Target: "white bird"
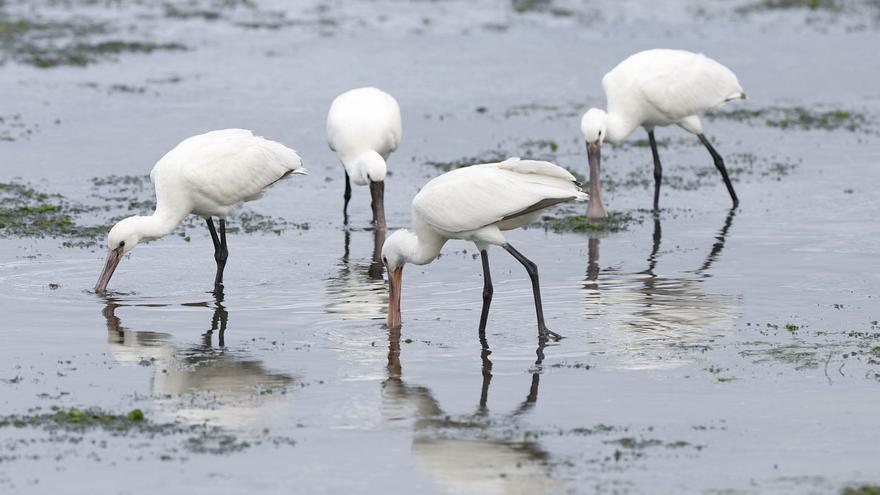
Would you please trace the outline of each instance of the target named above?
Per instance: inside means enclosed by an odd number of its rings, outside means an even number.
[[[129,252],[140,242],[158,239],[172,232],[189,213],[204,216],[214,244],[216,265],[215,287],[222,284],[224,269],[228,255],[224,218],[244,203],[259,198],[268,187],[291,174],[307,174],[301,159],[295,151],[279,143],[256,136],[250,130],[236,129],[214,131],[191,137],[183,141],[159,160],[152,169],[150,176],[156,195],[156,209],[152,215],[128,217],[117,223],[108,233],[108,254],[104,268],[95,287],[98,292],[104,292],[123,255]],[[212,219],[213,215],[219,217],[219,236]]]
[[[402,129],[400,108],[397,102],[391,95],[372,87],[364,87],[350,90],[336,97],[332,103],[327,119],[327,135],[330,149],[336,152],[345,169],[344,222],[348,223],[347,208],[351,195],[351,180],[357,185],[369,185],[371,190],[373,221],[377,228],[385,229],[384,200],[384,182],[387,172],[387,160],[390,153],[397,149],[401,141]]]
[[[699,115],[704,111],[733,100],[745,99],[746,95],[735,74],[725,66],[703,55],[681,50],[655,49],[636,53],[623,61],[603,77],[602,84],[607,100],[607,111],[593,108],[586,112],[581,121],[581,129],[586,139],[590,176],[590,200],[587,213],[587,218],[601,218],[606,216],[599,189],[600,145],[606,140],[615,144],[620,143],[638,127],[643,127],[647,130],[653,156],[655,186],[653,207],[658,210],[662,169],[654,136],[654,127],[675,124],[696,135],[711,155],[732,199],[735,208],[739,203],[722,158],[704,135]]]
[[[490,245],[500,245],[524,266],[531,280],[537,316],[539,337],[560,336],[548,330],[544,322],[537,270],[537,266],[508,243],[502,232],[524,226],[535,220],[544,209],[559,203],[588,198],[568,171],[549,162],[521,160],[512,158],[499,163],[475,165],[451,171],[429,181],[412,200],[412,220],[414,230],[398,230],[387,239],[382,250],[383,261],[389,272],[390,293],[387,320],[389,328],[398,328],[401,323],[400,307],[402,272],[405,263],[424,265],[436,259],[445,243],[450,239],[460,239],[474,242],[481,254],[484,279],[483,304],[479,332],[484,332],[493,290],[489,270],[487,250]]]

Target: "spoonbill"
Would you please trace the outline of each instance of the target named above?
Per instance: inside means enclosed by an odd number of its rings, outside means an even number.
[[[406,262],[424,266],[436,259],[445,243],[450,239],[470,240],[480,252],[484,279],[483,302],[480,324],[480,334],[484,333],[493,291],[488,261],[487,248],[492,245],[501,246],[524,266],[531,280],[540,339],[562,337],[546,328],[542,309],[537,266],[518,251],[506,240],[502,232],[521,227],[535,220],[544,209],[559,203],[588,198],[568,171],[549,162],[524,160],[512,157],[502,162],[469,166],[448,172],[429,181],[412,200],[412,230],[396,230],[385,242],[382,251],[383,261],[389,273],[390,292],[387,319],[388,328],[399,328],[401,324],[400,305],[403,267]]]
[[[166,154],[155,164],[150,175],[156,194],[156,209],[152,215],[128,217],[117,223],[108,233],[108,252],[105,265],[95,287],[96,292],[104,292],[123,255],[129,252],[140,242],[158,239],[172,232],[189,213],[204,217],[214,245],[216,266],[215,287],[221,286],[228,253],[224,218],[245,202],[259,198],[267,187],[292,174],[307,174],[301,159],[295,151],[279,143],[256,136],[250,130],[236,129],[218,130],[187,138]],[[214,225],[212,216],[219,216],[219,235]]]
[[[709,152],[731,197],[734,207],[738,206],[738,200],[722,158],[705,136],[699,116],[704,111],[733,100],[745,99],[746,95],[735,74],[727,67],[704,55],[681,50],[655,49],[636,53],[623,61],[603,77],[602,84],[607,100],[607,111],[593,108],[585,113],[581,122],[581,128],[586,140],[590,177],[590,200],[587,212],[587,218],[601,218],[607,215],[601,198],[600,187],[600,147],[603,141],[619,144],[640,125],[647,131],[653,156],[655,185],[654,194],[654,210],[659,209],[659,196],[662,177],[662,168],[654,135],[654,127],[675,124],[696,135]]]
[[[351,195],[351,180],[357,185],[369,185],[371,190],[373,219],[376,228],[385,229],[384,200],[384,182],[387,172],[387,160],[390,153],[397,149],[401,139],[402,129],[400,109],[398,103],[391,95],[373,87],[365,87],[350,90],[339,95],[333,101],[327,117],[327,133],[330,149],[336,152],[342,163],[345,171],[344,212],[344,223],[348,222],[347,208]]]

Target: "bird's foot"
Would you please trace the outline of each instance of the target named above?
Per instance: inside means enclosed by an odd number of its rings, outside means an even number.
[[[563,336],[550,330],[545,326],[539,329],[539,339],[545,341],[550,340],[554,341],[558,341],[564,338]]]

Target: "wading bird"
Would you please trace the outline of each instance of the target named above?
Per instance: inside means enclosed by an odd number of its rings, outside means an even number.
[[[327,117],[327,133],[330,149],[336,152],[342,163],[345,170],[344,213],[344,223],[348,223],[347,207],[351,196],[351,181],[358,185],[369,185],[372,199],[373,223],[380,229],[385,229],[384,200],[384,182],[387,172],[386,158],[400,145],[402,130],[400,109],[396,100],[390,95],[376,88],[366,87],[349,90],[336,97],[332,104]]]
[[[152,215],[128,217],[117,223],[108,233],[108,252],[105,265],[95,287],[98,292],[104,291],[124,254],[129,252],[140,242],[158,239],[172,232],[189,213],[204,217],[214,245],[216,266],[215,287],[222,284],[224,268],[228,257],[225,226],[225,218],[243,203],[259,198],[268,187],[291,174],[307,174],[301,159],[295,151],[279,143],[256,136],[249,130],[227,129],[214,131],[191,137],[183,141],[159,160],[149,174],[156,193],[156,209]],[[212,216],[219,216],[219,235],[214,225]]]
[[[654,127],[675,124],[696,135],[709,152],[730,194],[734,207],[738,206],[738,200],[722,158],[704,135],[699,114],[729,101],[747,98],[733,71],[704,55],[681,50],[656,49],[639,52],[627,58],[604,76],[602,82],[607,101],[607,111],[594,108],[586,112],[581,121],[581,128],[586,140],[590,178],[590,200],[587,212],[587,218],[601,218],[607,216],[600,194],[600,147],[603,142],[620,143],[640,125],[647,131],[654,161],[654,210],[658,209],[662,170],[654,134]]]
[[[499,163],[475,165],[451,171],[429,181],[412,200],[413,230],[398,230],[387,239],[382,250],[383,261],[389,273],[390,292],[387,318],[388,328],[398,328],[401,323],[400,304],[403,266],[406,262],[424,266],[436,259],[445,243],[451,238],[473,241],[481,255],[484,279],[483,302],[479,331],[484,334],[493,288],[489,270],[487,248],[492,245],[501,246],[524,266],[531,280],[537,316],[539,337],[544,339],[548,337],[561,338],[545,326],[540,293],[537,266],[508,243],[502,232],[524,226],[538,218],[542,210],[559,203],[588,198],[568,171],[551,163],[512,158]]]

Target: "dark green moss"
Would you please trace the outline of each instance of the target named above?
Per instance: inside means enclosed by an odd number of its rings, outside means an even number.
[[[107,231],[107,227],[102,225],[81,225],[74,219],[78,214],[95,210],[94,208],[72,203],[59,194],[38,191],[29,185],[18,183],[0,183],[0,237],[66,238],[92,245],[96,239]]]
[[[853,486],[844,488],[841,492],[841,495],[880,495],[880,485],[868,484],[863,485]]]
[[[601,219],[588,219],[583,215],[552,216],[546,215],[542,217],[541,225],[546,229],[559,233],[564,232],[619,232],[628,229],[630,225],[637,223],[641,223],[641,219],[637,218],[630,212],[611,212],[608,217]]]
[[[802,130],[846,130],[852,132],[869,132],[872,124],[864,114],[838,109],[824,110],[820,108],[792,107],[772,107],[764,109],[719,109],[705,113],[708,119],[722,119],[739,121],[783,129]]]
[[[22,415],[10,415],[0,417],[0,428],[8,427],[23,428],[42,428],[50,430],[66,430],[79,431],[91,429],[100,429],[117,432],[138,429],[150,425],[146,422],[143,412],[138,409],[133,410],[126,414],[114,414],[97,408],[83,409],[73,408],[69,409],[56,409],[50,413]]]
[[[841,10],[841,6],[836,0],[760,0],[760,1],[741,6],[734,9],[739,13],[746,14],[764,11],[783,10],[806,9],[816,11],[816,10],[837,11]]]
[[[480,153],[480,155],[464,157],[448,161],[429,161],[425,164],[437,168],[445,172],[460,168],[482,163],[488,163],[499,162],[509,157],[508,155],[496,150]]]

